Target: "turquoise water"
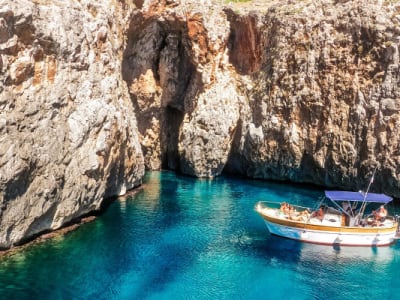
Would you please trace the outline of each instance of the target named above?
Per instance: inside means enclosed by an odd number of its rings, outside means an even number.
[[[297,186],[221,177],[214,180],[198,180],[188,177],[182,177],[170,172],[153,172],[146,175],[144,190],[129,198],[113,202],[102,216],[92,222],[65,236],[32,246],[10,257],[0,259],[0,299],[273,299],[400,299],[400,248],[398,244],[389,247],[375,248],[335,248],[301,243],[272,236],[268,233],[263,222],[253,209],[256,202],[260,200],[290,201],[300,205],[316,204],[316,199],[323,194],[322,190],[301,188]]]

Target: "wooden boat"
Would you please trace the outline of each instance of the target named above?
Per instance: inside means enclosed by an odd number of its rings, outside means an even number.
[[[313,212],[308,208],[286,204],[286,209],[284,204],[279,207],[279,203],[272,203],[261,201],[257,203],[255,209],[264,220],[267,227],[270,233],[283,237],[311,243],[330,245],[355,246],[380,246],[389,245],[395,242],[397,238],[398,224],[398,218],[388,215],[384,216],[377,211],[373,211],[369,214],[365,214],[368,208],[374,206],[378,206],[380,211],[387,213],[385,207],[388,203],[392,201],[392,198],[383,194],[357,192],[337,191],[325,191],[325,196],[321,202],[319,210]]]

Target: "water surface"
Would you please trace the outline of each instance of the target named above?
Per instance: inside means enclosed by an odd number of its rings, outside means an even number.
[[[146,175],[144,190],[131,197],[113,202],[104,213],[94,221],[65,236],[32,246],[10,257],[0,259],[0,299],[274,299],[400,299],[400,248],[398,244],[389,247],[373,248],[338,248],[301,243],[273,236],[268,233],[262,219],[254,212],[254,205],[258,200],[288,201],[301,205],[317,205],[323,191],[314,188],[258,181],[235,179],[223,177],[212,180],[202,180],[175,175],[171,172],[151,172]]]

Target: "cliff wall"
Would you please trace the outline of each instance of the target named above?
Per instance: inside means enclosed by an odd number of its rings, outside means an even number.
[[[202,1],[201,5],[183,1],[147,1],[131,26],[128,45],[125,54],[125,79],[128,83],[133,101],[146,115],[139,113],[139,129],[143,142],[146,166],[150,168],[166,166],[191,175],[208,177],[219,175],[223,170],[255,178],[308,182],[325,186],[357,190],[366,188],[375,166],[377,169],[374,190],[400,197],[399,158],[400,100],[399,79],[400,6],[396,2],[386,1],[253,1],[246,4],[223,6],[223,2]],[[255,6],[259,11],[251,11]]]
[[[237,128],[234,146],[227,164],[228,169],[252,177],[315,183],[325,186],[357,190],[365,189],[374,168],[377,167],[376,179],[372,189],[399,197],[400,129],[400,67],[399,63],[400,27],[400,4],[387,1],[341,1],[337,2],[323,1],[308,1],[292,4],[272,6],[265,15],[241,16],[228,12],[234,26],[230,50],[232,63],[238,72],[251,80],[250,88],[242,90],[246,96],[244,113]],[[242,46],[243,30],[254,33],[256,44],[248,42]],[[248,62],[244,66],[239,53],[248,53]]]
[[[400,67],[400,5],[393,1],[268,1],[256,0],[243,4],[226,4],[226,0],[104,0],[100,1],[16,0],[0,1],[0,248],[8,248],[48,230],[53,230],[87,213],[100,208],[105,198],[121,194],[141,183],[144,169],[170,168],[189,175],[204,177],[219,176],[223,171],[255,178],[307,182],[335,188],[364,189],[373,171],[377,167],[374,189],[400,198]]]
[[[72,220],[100,208],[105,198],[121,194],[140,184],[144,170],[143,158],[136,128],[135,112],[121,74],[121,66],[123,47],[123,29],[128,17],[124,13],[122,5],[116,1],[34,1],[0,1],[0,195],[0,249],[8,248],[47,230],[57,229]]]

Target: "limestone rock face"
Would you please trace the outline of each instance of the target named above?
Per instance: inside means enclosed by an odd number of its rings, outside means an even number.
[[[357,190],[365,188],[374,168],[377,167],[375,190],[400,197],[399,106],[399,79],[400,6],[393,1],[360,1],[266,1],[258,0],[225,7],[226,1],[154,1],[148,0],[143,2],[131,20],[127,47],[124,54],[123,73],[136,108],[146,166],[151,169],[169,167],[190,175],[212,177],[220,174],[223,170],[256,178],[306,182],[332,187]]]
[[[105,198],[118,195],[140,184],[144,171],[143,157],[138,137],[135,113],[126,85],[121,76],[121,66],[123,47],[123,29],[129,18],[125,11],[133,11],[116,1],[40,1],[13,0],[0,2],[0,204],[0,248],[8,248],[42,232],[58,228],[72,220],[99,208]]]
[[[365,189],[372,174],[372,170],[377,167],[374,190],[400,197],[399,173],[400,153],[400,78],[399,74],[400,18],[400,6],[380,1],[343,1],[339,2],[324,1],[320,2],[302,2],[271,7],[266,14],[238,16],[230,10],[232,24],[243,24],[239,27],[254,33],[256,43],[242,44],[240,38],[234,36],[231,45],[231,60],[238,71],[250,78],[250,89],[243,90],[247,96],[246,111],[241,120],[243,124],[237,134],[227,169],[252,177],[312,183],[330,187],[350,188],[354,190]],[[249,63],[242,66],[239,51],[257,59],[248,59]]]
[[[201,6],[195,1],[185,1],[144,1],[141,8],[131,20],[130,28],[127,36],[128,44],[124,54],[123,73],[136,108],[140,135],[147,168],[154,169],[166,167],[178,170],[186,174],[202,177],[211,177],[221,174],[228,158],[234,133],[239,117],[240,102],[234,70],[230,68],[228,52],[229,24],[222,7],[211,1],[202,1]]]

